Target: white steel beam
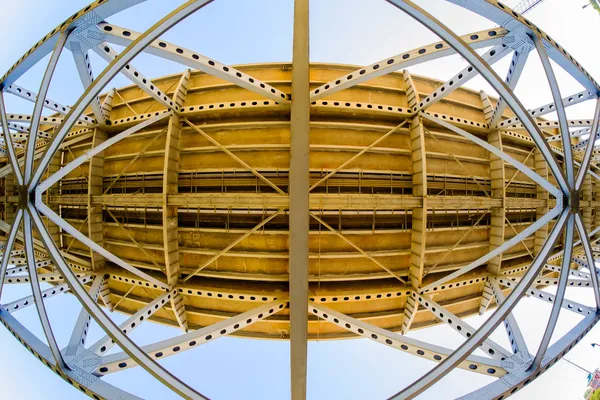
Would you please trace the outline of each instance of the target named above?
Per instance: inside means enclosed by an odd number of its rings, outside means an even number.
[[[289,103],[288,95],[280,90],[274,87],[248,75],[232,67],[221,63],[213,59],[204,56],[198,53],[163,40],[159,38],[151,42],[144,50],[147,53],[175,62],[220,78],[280,103]],[[132,30],[103,22],[97,25],[101,31],[106,34],[106,40],[111,43],[123,46],[127,46],[140,37],[140,33]]]
[[[514,354],[520,352],[528,355],[529,351],[523,335],[513,314],[510,312],[504,321],[505,328]],[[489,282],[497,305],[501,305],[506,299],[506,298],[499,285],[495,277],[487,281]]]
[[[60,370],[68,369],[58,346],[50,323],[41,292],[37,269],[33,267],[28,268],[29,277],[29,281],[31,288],[39,319],[48,344],[54,357],[55,364]],[[23,220],[24,242],[27,260],[31,264],[35,263],[35,255],[33,239],[33,229],[30,212],[24,212]],[[0,277],[4,276],[0,273]]]
[[[10,93],[14,95],[24,99],[35,103],[38,94],[25,88],[19,86],[15,84],[13,84],[8,86],[3,90],[7,93]],[[44,102],[44,107],[57,112],[61,114],[66,115],[70,111],[70,107],[61,104],[53,100],[46,98]],[[93,124],[98,123],[94,119],[85,115],[82,115],[78,118],[83,122],[89,124]]]
[[[506,82],[511,90],[514,90],[519,80],[527,60],[531,47],[529,46],[524,46],[519,50],[515,50],[509,69],[506,80]],[[490,122],[490,128],[496,128],[500,120],[501,122],[502,117],[507,105],[501,98],[499,98]]]
[[[75,65],[79,75],[84,91],[92,84],[94,77],[91,66],[89,55],[87,50],[83,51],[75,51],[73,44],[71,47],[71,51]],[[103,113],[98,97],[96,95],[96,98],[92,100],[91,105],[92,110],[96,119],[101,126],[106,125],[106,117]],[[65,110],[62,114],[66,114],[69,111]]]
[[[573,164],[572,146],[565,108],[562,103],[562,98],[558,84],[552,66],[540,37],[534,35],[533,39],[539,56],[545,71],[546,76],[549,83],[555,105],[557,103],[556,111],[559,121],[558,121],[562,139],[562,147],[567,181],[570,187],[574,189],[575,183],[575,178]],[[540,365],[542,359],[538,359],[539,353],[536,357],[536,367]]]
[[[600,310],[600,280],[598,277],[598,271],[594,259],[593,252],[591,246],[590,240],[580,214],[578,213],[575,217],[575,221],[578,233],[581,239],[585,253],[586,258],[588,263],[588,268],[590,272],[592,282],[594,291],[594,295],[596,302],[596,308]]]
[[[35,304],[35,301],[33,295],[27,296],[4,305],[3,306],[8,312],[13,313],[21,310]],[[54,286],[41,292],[42,298],[45,299],[53,297],[57,295],[69,292],[69,288],[66,283],[62,283]],[[93,275],[90,274],[78,277],[81,283],[86,283],[93,279]]]
[[[11,166],[18,185],[23,185],[24,181],[22,173],[18,163],[18,159],[16,154],[8,124],[5,107],[4,98],[2,91],[0,89],[0,117],[2,125],[3,135],[4,142],[7,148],[8,154],[9,162]]]
[[[318,303],[309,302],[308,307],[308,311],[312,314],[324,320],[356,334],[361,337],[367,338],[413,355],[432,361],[439,363],[448,357],[453,351],[450,349],[420,341],[411,337],[398,334],[365,322],[339,312]],[[481,356],[471,355],[461,362],[457,367],[463,369],[492,376],[499,377],[507,372],[501,367],[501,361]]]
[[[144,346],[141,348],[152,360],[160,360],[166,357],[188,350],[192,349],[209,342],[217,338],[228,335],[255,323],[265,319],[284,309],[288,302],[288,298],[281,298],[269,303],[267,303],[233,317],[185,334]],[[100,376],[133,367],[137,365],[137,361],[133,359],[125,351],[101,357],[94,373]]]
[[[159,310],[161,310],[171,299],[178,291],[174,289],[162,294],[132,315],[129,318],[119,325],[119,329],[125,334],[130,334],[146,320]],[[87,348],[88,350],[93,353],[100,355],[107,353],[115,344],[111,338],[107,335],[106,335]]]
[[[124,68],[120,72],[141,89],[152,97],[161,104],[169,109],[174,109],[175,111],[179,111],[179,107],[174,102],[168,95],[160,90],[150,79],[146,77],[130,64],[126,64]],[[102,43],[92,49],[102,58],[106,60],[109,64],[120,55],[111,47],[106,43]]]
[[[581,163],[579,171],[576,178],[575,187],[576,190],[580,190],[583,184],[584,179],[587,175],[590,165],[590,161],[594,146],[593,139],[587,143],[587,147],[584,154],[584,157]],[[600,123],[600,96],[596,102],[596,106],[594,114],[590,137],[595,137],[598,132],[599,127]]]
[[[65,356],[75,356],[78,352],[79,349],[83,348],[88,334],[91,317],[88,311],[83,307],[82,307],[72,331],[70,339],[66,349],[64,351]],[[94,280],[89,290],[90,297],[96,302],[104,279],[102,275],[97,275]]]
[[[23,209],[19,208],[16,213],[14,220],[7,233],[6,245],[4,249],[4,253],[10,253],[14,246],[15,241],[19,232],[19,228],[23,217]],[[7,268],[9,261],[9,257],[3,257],[0,266],[0,302],[1,300],[2,290],[4,285]]]
[[[315,101],[331,95],[347,88],[360,84],[377,77],[408,67],[447,56],[455,54],[455,50],[444,41],[440,41],[425,46],[416,48],[406,52],[398,54],[365,67],[331,81],[311,91],[311,101]],[[493,28],[464,35],[460,37],[474,49],[501,44],[508,31],[502,28]]]
[[[44,104],[53,74],[70,32],[64,31],[59,36],[45,71],[34,107],[30,127],[30,133],[27,140],[27,144],[25,160],[24,177],[24,182],[29,184],[33,171],[34,155],[41,116],[43,110]],[[45,170],[47,165],[42,168]]]
[[[429,296],[412,292],[411,296],[415,298],[419,303],[432,313],[435,317],[466,338],[470,337],[475,333],[475,329],[447,309],[436,302]],[[483,352],[493,358],[501,360],[508,358],[511,356],[510,352],[495,342],[488,338],[481,343],[480,347]]]
[[[581,103],[590,99],[597,97],[596,93],[586,90],[566,97],[562,98],[562,104],[566,107]],[[552,102],[526,111],[533,117],[537,117],[556,111],[556,107],[554,102]],[[520,124],[520,120],[517,116],[509,119],[502,121],[497,125],[501,128],[506,127],[512,126],[510,125]]]
[[[417,107],[412,109],[413,113],[417,113],[425,109],[441,100],[479,74],[478,72],[473,66],[469,65],[440,86],[431,94],[421,101],[419,103]],[[506,56],[511,50],[511,48],[504,44],[492,47],[492,49],[481,55],[482,59],[489,65],[492,65]]]

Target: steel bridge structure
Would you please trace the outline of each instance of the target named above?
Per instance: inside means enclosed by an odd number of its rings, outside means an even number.
[[[406,13],[440,38],[434,43],[399,53],[364,67],[309,63],[309,0],[295,0],[292,62],[231,66],[162,39],[167,31],[212,1],[188,0],[143,33],[109,23],[110,17],[145,0],[96,0],[40,39],[0,80],[2,243],[0,295],[5,284],[30,285],[32,295],[0,304],[0,322],[41,362],[77,389],[95,399],[137,399],[102,378],[138,366],[187,400],[208,398],[161,365],[160,361],[226,336],[290,341],[291,399],[304,400],[307,395],[307,341],[363,337],[431,362],[434,367],[408,386],[389,394],[392,399],[414,399],[456,368],[497,379],[462,398],[469,399],[505,399],[534,380],[570,351],[599,320],[600,290],[594,258],[600,251],[600,148],[596,147],[600,115],[599,84],[564,48],[528,19],[495,0],[447,0],[490,21],[490,28],[459,36],[427,11],[407,0],[386,0],[401,19]],[[66,347],[59,348],[44,304],[63,292],[76,297],[82,306]],[[528,110],[514,92],[529,57],[539,57],[552,97]],[[526,296],[550,305],[551,312],[538,348],[530,348],[513,311]],[[48,91],[61,56],[74,59],[83,92],[70,108],[49,98]],[[409,73],[407,68],[453,55],[459,55],[469,64],[445,82]],[[182,73],[152,79],[133,65],[140,52],[182,64]],[[447,348],[405,334],[440,323],[465,337],[457,348]],[[182,329],[178,336],[140,347],[130,333],[148,321]],[[18,79],[49,55],[38,91],[18,86]],[[37,310],[45,337],[37,337],[18,320],[19,311],[33,305]],[[574,313],[581,318],[567,333],[552,341],[560,313]],[[5,97],[15,96],[32,102],[32,114],[15,114],[6,109]],[[582,87],[577,93],[562,93],[555,72],[558,65]],[[596,103],[590,119],[567,119],[567,108],[585,102]],[[566,297],[567,289],[593,293],[593,305],[581,304]],[[496,93],[469,90],[463,86],[476,76],[485,79]],[[92,344],[85,340],[92,324],[99,326],[106,335]],[[511,60],[507,75],[500,76],[491,66],[505,57]],[[491,339],[490,334],[503,325],[510,348]],[[107,86],[120,73],[133,85],[109,90]],[[93,52],[108,62],[104,69],[96,71],[89,55]],[[472,327],[464,318],[478,314],[487,317],[480,327]],[[108,310],[127,314],[126,322],[115,324]]]

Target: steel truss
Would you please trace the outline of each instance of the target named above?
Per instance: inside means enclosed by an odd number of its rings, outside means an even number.
[[[89,5],[44,37],[0,79],[0,117],[2,124],[2,156],[7,159],[0,176],[14,178],[20,204],[9,223],[0,221],[0,229],[6,233],[0,264],[0,299],[4,284],[30,284],[32,295],[0,305],[0,321],[28,350],[69,383],[93,398],[137,398],[101,380],[103,376],[139,365],[184,399],[207,398],[161,366],[157,361],[272,318],[279,311],[290,308],[291,397],[296,400],[306,399],[309,314],[351,333],[437,363],[433,369],[390,398],[411,399],[427,390],[455,367],[500,379],[463,398],[506,398],[548,369],[590,330],[600,318],[600,285],[594,261],[596,228],[591,230],[591,213],[585,217],[580,192],[591,177],[597,180],[595,147],[600,119],[600,86],[564,49],[528,20],[493,0],[448,0],[501,26],[459,37],[425,10],[407,0],[386,0],[436,34],[441,41],[385,59],[309,90],[308,0],[295,0],[291,95],[225,64],[160,39],[161,35],[212,0],[189,0],[142,33],[107,23],[105,19],[144,0],[99,0]],[[488,199],[486,211],[452,248],[451,253],[490,210],[495,223],[507,221],[515,236],[497,243],[490,241],[490,252],[460,268],[425,281],[423,234],[436,199],[428,197],[424,122],[486,149],[501,179],[492,182],[493,197],[474,180]],[[411,204],[413,231],[411,271],[394,271],[323,219],[324,206],[315,193],[359,158],[407,126],[412,145],[413,197],[401,199]],[[263,219],[193,270],[181,271],[177,238],[177,208],[189,207],[187,200],[176,203],[178,166],[169,163],[180,156],[181,130],[191,129],[277,193],[263,209]],[[288,191],[192,122],[186,113],[188,70],[172,94],[162,89],[130,64],[141,51],[173,61],[224,80],[269,100],[251,106],[290,108],[290,180]],[[381,128],[381,137],[358,149],[349,159],[311,184],[309,173],[311,109],[331,106],[321,99],[388,73],[457,53],[469,64],[430,94],[419,95],[408,71],[404,71],[409,108],[373,105],[397,114],[397,126]],[[237,298],[261,303],[238,315],[220,316],[219,322],[188,331],[188,317],[183,294],[205,295],[188,281],[205,273],[204,269],[288,210],[290,217],[289,274],[281,279],[290,283],[288,293],[245,293]],[[146,134],[153,125],[168,118],[164,192],[153,206],[160,210],[165,226],[165,269],[158,265],[102,200],[110,188],[95,194],[106,149],[133,135]],[[401,326],[385,329],[322,304],[343,300],[333,295],[309,297],[309,228],[310,218],[358,252],[357,256],[379,267],[383,278],[393,277],[401,287],[376,296],[405,297]],[[484,92],[481,96],[486,124],[457,119],[427,109],[478,75],[484,78],[500,96],[495,105]],[[535,222],[518,231],[498,209],[511,206],[505,195],[519,171],[537,184],[539,197],[550,194],[555,198]],[[89,162],[87,218],[78,230],[47,200],[60,181]],[[138,114],[121,96],[121,100],[135,113],[135,122],[110,120],[113,98],[121,95],[114,89],[100,104],[99,94],[118,73],[124,74],[158,104],[161,111]],[[479,311],[482,315],[494,302],[496,308],[478,329],[473,328],[435,298],[448,287],[471,284],[484,283]],[[534,52],[540,57],[552,94],[552,102],[527,110],[513,93],[524,67]],[[539,349],[529,349],[512,311],[525,294],[553,305]],[[47,93],[57,62],[66,49],[72,53],[85,92],[71,108],[49,99]],[[67,347],[59,349],[44,303],[61,292],[73,294],[82,305]],[[404,336],[419,313],[430,313],[466,338],[457,349],[450,349]],[[102,209],[153,264],[153,273],[108,251],[96,229],[102,226]],[[173,312],[184,334],[140,348],[128,335],[158,312]],[[154,298],[118,326],[101,308],[116,309],[135,288],[152,289]],[[534,260],[512,270],[491,269],[474,279],[472,271],[489,263],[498,265],[504,252],[521,243]],[[49,53],[50,57],[38,93],[16,85],[14,81]],[[21,325],[13,315],[35,303],[47,345]],[[562,308],[582,316],[582,321],[550,347],[550,341]],[[563,98],[550,59],[567,71],[586,89]],[[501,138],[510,136],[536,144],[523,163],[504,150]],[[566,107],[596,98],[596,111],[590,120],[567,120]],[[5,106],[6,93],[34,102],[33,115],[8,114]],[[92,146],[57,169],[55,158],[60,150],[92,138]],[[565,298],[567,288],[593,288],[595,304],[594,308]],[[113,305],[108,281],[125,279],[131,288]],[[90,49],[105,59],[109,65],[94,78],[88,55]],[[490,66],[512,52],[512,68],[503,79]],[[488,337],[502,323],[512,346],[507,350]],[[86,347],[89,323],[97,323],[107,335]],[[75,239],[91,251],[92,263],[68,251]],[[52,224],[73,239],[64,247],[49,228]],[[115,135],[106,135],[106,127],[120,123],[128,127]],[[538,118],[556,110],[559,121],[546,121]],[[212,288],[217,297],[233,299],[235,294]],[[554,254],[555,243],[564,235],[564,250]],[[505,185],[505,166],[517,170]],[[59,113],[54,117],[41,117],[44,107]],[[534,234],[536,249],[532,252],[525,241]],[[120,54],[110,47],[109,42],[126,47]],[[550,137],[543,130],[555,128],[561,133]],[[557,286],[556,295],[543,291],[546,286]],[[526,165],[529,156],[536,160],[534,169]],[[106,355],[117,344],[123,352]],[[90,234],[79,232],[87,220]],[[515,117],[505,118],[504,111],[509,107]],[[345,106],[359,109],[363,105],[352,102]],[[490,47],[481,57],[475,49]],[[486,356],[471,354],[479,347]],[[487,133],[492,140],[482,140],[479,135]],[[52,287],[42,290],[41,283],[49,283]],[[461,159],[449,154],[462,168]],[[232,102],[231,108],[247,106]],[[127,171],[127,166],[111,184]]]

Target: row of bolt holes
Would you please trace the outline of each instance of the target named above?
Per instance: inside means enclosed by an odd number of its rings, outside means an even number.
[[[593,122],[589,120],[581,120],[577,121],[573,121],[569,123],[570,126],[583,125],[589,125]],[[538,122],[537,124],[539,127],[546,126],[558,126],[558,122]],[[511,125],[512,129],[517,127],[516,123],[515,125]]]
[[[105,31],[112,31],[114,27],[107,25],[103,27]],[[132,33],[128,31],[122,31],[123,36],[129,37]],[[176,52],[183,55],[186,52],[180,48],[176,48]],[[167,44],[164,42],[159,42],[158,45],[162,48],[166,48]],[[230,68],[224,65],[222,68],[224,72],[230,72]],[[191,56],[194,60],[199,60],[199,56],[192,53]],[[242,73],[236,71],[236,75],[239,79],[243,77]],[[254,79],[248,76],[248,81],[253,84],[256,83]],[[215,67],[215,62],[209,59],[208,64]],[[263,83],[260,83],[260,87],[264,89],[267,86]],[[273,87],[269,90],[274,94],[277,92]],[[280,96],[285,99],[286,95],[283,93],[281,93]]]
[[[463,122],[463,123],[468,125],[469,124],[480,127],[487,127],[487,125],[485,124],[479,124],[481,123],[465,120],[461,120],[460,118],[456,118],[456,122]],[[434,114],[427,112],[428,115],[432,115],[437,118],[448,119],[453,122],[455,118],[451,116],[447,117],[446,115],[442,115]]]
[[[208,109],[212,109],[217,108],[217,104],[210,104],[212,105],[202,106],[202,105],[197,107],[198,111],[204,110],[205,108]],[[239,105],[243,107],[247,105],[256,106],[260,104],[256,101],[254,101],[250,103],[245,102],[241,102]],[[188,111],[194,111],[196,107],[191,106],[186,110]],[[267,101],[265,101],[261,104],[266,106],[271,104],[271,102]],[[222,108],[226,107],[226,105],[222,103],[218,104],[218,108]],[[231,107],[235,107],[238,105],[235,103],[230,103],[229,106]],[[281,103],[275,102],[273,102],[274,105],[278,105]],[[182,111],[185,111],[185,108],[183,108]]]
[[[519,119],[517,118],[513,118],[515,119],[511,120],[500,123],[500,126],[504,126],[506,124],[512,123],[518,121]],[[529,113],[533,116],[538,112],[537,110],[534,110]],[[555,104],[551,104],[547,106],[549,109],[553,109]],[[546,107],[540,107],[539,112],[544,112],[545,108]],[[571,102],[575,99],[571,96],[568,100],[568,102]],[[577,97],[580,99],[583,98],[583,94],[579,94]],[[591,95],[590,91],[589,93],[588,91],[588,95]]]
[[[440,49],[445,45],[442,43],[437,43],[434,48],[438,50]],[[421,55],[425,54],[428,49],[422,48],[417,51]],[[492,37],[497,35],[497,31],[489,31],[488,35]],[[410,58],[410,53],[407,53],[402,56],[403,60]],[[390,65],[396,61],[392,58],[386,61],[387,64]],[[380,67],[380,64],[376,64],[371,67],[374,70],[378,70]],[[476,40],[480,37],[477,35],[471,35],[471,40]],[[359,70],[359,75],[363,75],[366,73],[366,69]],[[346,81],[350,81],[354,76],[351,74],[346,77]],[[339,85],[343,80],[336,80],[334,85]],[[324,87],[325,90],[329,89],[331,84],[326,84]],[[320,93],[320,89],[315,89],[314,92],[316,94]]]
[[[140,285],[141,286],[145,285],[144,284],[144,282],[126,278],[121,277],[121,276],[118,277],[114,275],[111,277],[115,280],[123,281],[129,283],[131,280],[131,283]],[[155,284],[151,284],[147,282],[146,281],[145,286],[150,287],[157,288],[159,287]]]
[[[42,122],[49,122],[47,121],[53,122],[57,122],[57,118],[53,118],[49,119],[48,117],[42,117]],[[10,114],[9,119],[15,119],[15,115],[11,115]],[[19,115],[17,119],[21,120],[23,119],[23,115]],[[31,118],[31,116],[26,116],[25,120],[30,120]],[[62,122],[62,119],[61,120]]]
[[[15,304],[13,307],[14,310],[17,310],[20,306],[19,304]],[[23,304],[23,306],[27,306],[29,303],[29,301],[25,301]],[[64,287],[59,288],[59,292],[63,292],[64,291]],[[51,295],[55,295],[56,294],[56,290],[51,291]],[[45,293],[41,295],[43,296],[41,297],[45,298],[47,297],[47,293]],[[85,283],[85,280],[82,282]]]
[[[432,95],[427,97],[424,102],[419,103],[419,107],[423,107],[425,102],[426,103],[430,102],[432,98],[436,98],[438,94],[439,93],[443,93],[446,89],[446,85],[443,85],[440,89],[435,91]],[[454,80],[450,80],[448,84],[448,88],[449,87],[454,85]],[[472,66],[467,69],[468,73],[472,72],[473,68]],[[462,79],[463,78],[463,74],[462,73],[458,75],[458,79]],[[489,54],[493,56],[495,53],[495,51],[491,51]],[[413,111],[417,111],[417,107],[414,107]]]
[[[84,278],[82,281],[82,283],[86,283],[88,280],[88,278]],[[30,302],[26,301],[22,304],[26,307],[29,303]],[[15,309],[15,310],[19,308],[19,304],[17,304],[12,308]],[[41,297],[45,298],[47,297],[47,293],[43,293]],[[59,288],[59,292],[63,292],[64,291],[64,287]],[[51,295],[55,295],[56,294],[56,290],[52,290]]]
[[[155,116],[158,116],[162,113],[160,112],[156,112],[153,114],[151,113],[147,114],[143,114],[138,117],[139,116],[136,116],[128,118],[124,118],[120,120],[116,121],[113,122],[114,126],[120,123],[130,122],[128,121],[134,120],[148,118]]]
[[[513,283],[511,282],[516,282],[516,278],[511,278],[510,280],[506,280],[500,279],[499,282],[503,284],[507,284],[511,285]],[[552,283],[548,280],[546,280],[538,279],[537,281],[536,279],[536,284],[544,284],[546,285],[555,284],[557,283]],[[569,286],[583,286],[582,282],[577,283],[577,285],[575,285],[575,282],[569,282]],[[590,286],[590,282],[586,282],[584,286],[588,287]]]
[[[163,96],[163,100],[169,103],[170,106],[173,106],[173,102],[168,99],[168,97],[164,96]],[[106,53],[110,53],[110,49],[107,45],[103,48]],[[133,75],[137,78],[139,78],[139,74],[138,72],[134,70]],[[156,93],[159,97],[163,95],[160,90],[156,90]],[[150,90],[154,91],[155,89],[154,85],[150,84],[149,86]],[[131,67],[128,63],[124,68],[130,71]],[[142,77],[142,81],[144,85],[148,84],[146,79]],[[177,105],[175,108],[178,109]],[[115,58],[117,57],[116,55]]]
[[[216,293],[216,297],[220,298],[224,298],[224,294],[220,293]],[[210,297],[214,296],[212,292],[205,292],[204,294],[209,297]],[[241,300],[245,300],[246,297],[244,295],[240,295],[237,297]],[[195,293],[192,290],[187,290],[187,294],[191,295]],[[270,299],[266,297],[262,297],[261,300],[266,302]],[[196,293],[198,296],[202,296],[204,292],[198,291]],[[234,299],[234,295],[230,294],[226,296],[230,299]],[[257,299],[255,296],[250,296],[249,299],[253,301]],[[183,293],[183,289],[179,289],[179,293]],[[271,299],[273,300],[277,300],[277,296]]]
[[[222,103],[217,105],[213,104],[206,106],[198,106],[197,109],[199,111],[206,109],[222,108],[226,107],[226,104]],[[461,122],[465,124],[480,127],[485,126],[480,123],[464,119],[456,118],[457,122]],[[132,117],[126,118],[114,122],[115,125],[137,119],[137,117]],[[455,120],[453,116],[447,117],[446,115],[432,114],[437,118],[448,119],[452,121]],[[257,106],[258,102],[254,101],[250,103],[244,102],[239,103],[239,106],[245,107],[246,105]],[[372,110],[375,106],[367,103],[365,107]],[[141,120],[145,117],[150,118],[152,114],[138,116]],[[347,103],[343,103],[346,107],[353,107],[352,103],[345,102]],[[188,112],[194,111],[196,107],[187,107]],[[326,106],[330,104],[326,101],[322,101],[320,105]],[[228,107],[236,107],[238,103],[230,103]],[[387,111],[394,111],[393,107],[387,105]],[[342,103],[338,102],[333,102],[333,106],[340,106]],[[362,103],[356,103],[354,106],[358,108],[362,107]],[[264,100],[263,105],[267,106],[272,103]],[[378,105],[376,109],[383,110],[385,106]],[[404,112],[403,108],[397,108],[397,112]],[[274,105],[279,105],[279,102],[273,102]],[[311,105],[316,105],[318,102],[312,102]],[[186,109],[182,107],[182,111],[186,112]],[[158,116],[159,112],[154,114]]]
[[[169,294],[166,300],[164,299],[161,300],[161,305],[164,305],[166,301],[170,300],[172,296],[173,295]],[[100,352],[104,352],[107,350],[106,346],[103,346],[100,348]],[[136,324],[137,323],[133,322],[130,324],[130,328],[135,328]],[[152,310],[148,310],[146,315],[150,316],[152,314]],[[159,309],[159,305],[155,304],[153,309],[158,310]],[[143,321],[145,317],[143,315],[139,317],[139,321]],[[127,334],[127,329],[123,329],[123,333]],[[115,343],[113,339],[111,343]]]
[[[55,109],[57,109],[61,108],[63,112],[67,112],[66,107],[62,106],[63,107],[59,107],[59,105],[55,103],[54,106]],[[18,88],[15,90],[19,93],[23,92],[21,88]],[[29,92],[26,92],[27,97],[31,97],[33,95]],[[47,105],[51,105],[49,101],[50,100],[45,100],[45,102]],[[85,116],[84,117],[86,120],[90,118],[86,116]],[[12,89],[12,85],[8,87],[10,88],[8,89]]]
[[[14,280],[17,283],[21,283],[21,278],[10,278],[6,281],[9,283],[13,283]],[[51,278],[42,277],[41,279],[42,281],[46,281],[48,280],[53,281],[57,279],[56,277],[49,277]],[[25,282],[29,282],[29,278],[23,278],[22,281]],[[77,277],[79,278],[79,274]]]
[[[462,331],[463,327],[459,324],[458,325],[457,323],[456,328],[459,332]],[[441,313],[438,313],[439,317],[443,322],[444,318],[444,314],[440,312]],[[490,355],[494,355],[495,351],[494,350],[490,348],[488,351]],[[447,323],[451,325],[453,324],[453,320],[451,319],[447,319]],[[431,311],[436,314],[436,309],[435,307],[431,307]],[[469,338],[473,335],[467,331],[466,336],[468,338]],[[426,300],[425,303],[425,307],[429,308],[429,304]],[[418,297],[419,302],[423,302],[423,301],[422,297]],[[413,297],[417,297],[416,296],[413,292]]]
[[[469,284],[478,283],[483,278],[478,278],[473,280],[462,282],[463,287]],[[446,286],[451,289],[454,286],[458,287],[462,285],[459,282],[455,284],[443,285],[439,288],[442,290],[446,289]],[[384,294],[378,294],[373,296],[369,295],[364,296],[364,299],[369,300],[374,297],[380,299],[384,297]],[[320,298],[320,302],[327,302],[329,299],[325,297]],[[336,302],[341,298],[336,297],[332,297],[330,301]],[[350,297],[347,296],[340,299],[344,301],[350,301]],[[402,296],[404,292],[398,292],[394,295],[398,297]],[[225,296],[220,293],[216,293],[216,297],[221,298]],[[393,296],[393,293],[387,293],[385,297],[389,298]],[[362,296],[355,296],[353,300],[361,300]],[[240,295],[237,297],[241,300],[245,300],[245,296]],[[202,296],[204,292],[198,291],[196,293],[198,296]],[[250,296],[249,299],[253,301],[256,300],[256,296]],[[191,290],[187,290],[187,294],[192,295],[194,292]],[[214,295],[210,292],[206,292],[205,294],[210,297]],[[268,301],[268,297],[262,297],[261,301]],[[230,294],[227,297],[232,300],[235,296]],[[314,302],[317,298],[311,297],[309,300]],[[409,296],[411,292],[407,291],[405,295]],[[436,291],[438,288],[436,287],[430,290]],[[183,289],[179,289],[179,293],[183,293]],[[273,300],[277,300],[276,296]]]
[[[327,320],[331,319],[329,315],[325,313],[319,313],[319,310],[313,309],[313,314]],[[342,324],[337,318],[333,318],[333,322],[338,325],[343,326],[347,329],[351,330],[353,329],[352,325],[348,323]],[[384,343],[393,347],[394,343],[391,339],[385,339]],[[442,361],[442,356],[435,354],[437,355],[433,355],[433,359],[437,361]],[[365,332],[362,328],[358,328],[357,331],[360,335],[366,336]],[[400,348],[405,351],[409,350],[408,346],[404,344],[400,344]],[[373,333],[369,336],[375,340],[380,340],[378,335]],[[470,364],[468,369],[475,370],[479,367],[474,364]],[[487,373],[491,374],[495,374],[496,370],[492,368],[487,369]],[[416,351],[418,355],[424,356],[425,352],[420,349]]]
[[[577,310],[577,312],[582,313],[585,311],[580,307],[578,307]],[[552,296],[549,296],[547,297],[549,302],[553,302],[553,300],[554,300]],[[567,304],[568,309],[573,309],[573,305],[571,304]],[[538,294],[539,298],[544,299],[544,295],[541,293]],[[535,296],[535,292],[531,290],[530,294]],[[589,311],[586,313],[588,314],[591,312]]]
[[[118,367],[122,369],[127,367],[127,362],[118,363]],[[163,352],[158,352],[154,354],[154,358],[159,358],[163,356]],[[181,350],[181,346],[176,346],[171,349],[175,353]],[[99,372],[104,373],[108,372],[108,367],[103,367],[99,369]],[[214,336],[210,335],[205,336],[204,339],[207,342],[211,340]],[[188,343],[188,346],[191,347],[195,346],[197,343],[195,340]],[[251,318],[246,320],[246,326],[252,323],[254,319]],[[233,327],[234,330],[241,328],[241,324],[235,324]],[[219,334],[223,335],[227,334],[227,329],[222,329]],[[263,318],[264,314],[259,314],[258,317],[259,320]],[[274,309],[270,309],[267,313],[272,314],[274,311]],[[285,306],[282,304],[277,308],[281,309]]]

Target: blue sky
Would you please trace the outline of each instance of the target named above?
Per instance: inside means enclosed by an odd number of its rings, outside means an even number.
[[[166,39],[229,64],[277,61],[290,62],[291,53],[293,1],[289,0],[217,0],[166,34]],[[334,62],[364,65],[436,39],[433,35],[382,0],[313,0],[311,6],[311,60],[315,62]],[[214,399],[289,399],[289,343],[223,338],[164,361],[164,365],[203,393]],[[311,342],[309,346],[309,399],[380,399],[394,393],[433,366],[430,362],[406,355],[368,340],[347,340],[335,342]],[[0,0],[2,4],[4,43],[0,74],[5,71],[38,40],[75,11],[87,5],[88,0],[57,0],[52,2]],[[0,328],[0,398],[14,399],[71,399],[86,398],[39,363],[4,330]],[[598,31],[599,16],[590,9],[582,11],[578,1],[548,0],[529,16],[575,56],[594,76],[600,77],[599,57],[588,48]],[[515,399],[547,398],[578,399],[585,387],[585,375],[565,362],[560,362],[546,374],[516,395]],[[182,1],[150,0],[110,19],[112,23],[142,31]],[[175,395],[150,378],[143,370],[137,368],[109,376],[107,380],[144,398],[176,399]],[[48,96],[65,104],[73,104],[82,89],[70,56],[65,51]],[[80,308],[73,297],[63,295],[46,301],[59,344],[65,345]],[[466,14],[443,0],[421,0],[433,13],[461,34],[489,27],[490,23],[477,16],[462,18]],[[545,304],[527,298],[515,313],[532,349],[539,342],[550,308]],[[517,91],[527,106],[543,104],[550,96],[536,55],[532,54]],[[456,370],[421,398],[452,398],[470,391],[491,380],[478,375]],[[593,350],[588,343],[600,340],[600,328],[595,328],[567,357],[590,370],[600,363],[600,350]],[[458,56],[413,69],[414,73],[446,79],[465,66]],[[180,71],[182,67],[170,62],[156,62],[154,57],[141,55],[132,63],[149,78]],[[447,346],[457,346],[463,338],[444,326],[416,332],[412,336]],[[156,325],[143,325],[132,335],[141,345],[175,335],[179,331]],[[36,91],[45,66],[43,61],[16,83]],[[15,315],[39,337],[42,333],[33,307]],[[16,112],[31,113],[32,104],[7,96],[8,110]],[[29,288],[10,286],[2,298],[3,304],[28,294]],[[578,319],[563,312],[556,335],[566,332]],[[591,292],[569,291],[566,297],[592,305]],[[578,91],[578,86],[559,71],[558,75],[565,94]],[[590,105],[569,109],[569,117],[591,116]],[[474,79],[468,86],[492,92],[482,79]],[[88,344],[101,336],[99,329],[92,328]],[[118,87],[130,83],[119,76],[110,85]],[[505,345],[504,332],[496,331],[493,339]],[[96,74],[105,63],[93,55]],[[480,317],[468,320],[474,327],[481,323]],[[504,71],[508,64],[500,62],[497,71]],[[119,322],[125,318],[115,313],[114,319]]]

